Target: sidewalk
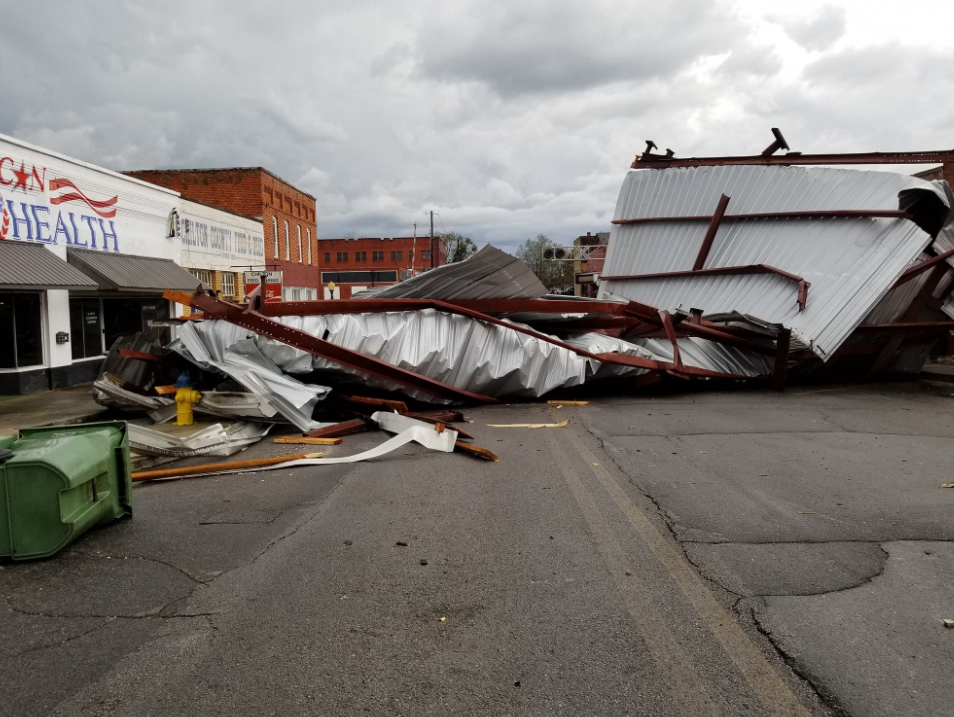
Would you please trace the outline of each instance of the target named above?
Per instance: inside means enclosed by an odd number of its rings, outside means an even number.
[[[60,390],[40,392],[23,396],[0,400],[0,435],[14,433],[17,429],[50,425],[81,423],[88,421],[100,420],[105,417],[106,410],[92,399],[90,383]]]

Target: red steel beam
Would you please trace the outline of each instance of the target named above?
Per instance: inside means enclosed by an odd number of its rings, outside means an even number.
[[[614,281],[680,278],[726,275],[764,274],[769,273],[781,276],[798,284],[798,293],[797,302],[800,310],[804,310],[807,302],[807,291],[810,285],[804,278],[774,267],[763,264],[727,267],[720,267],[696,270],[654,273],[637,275],[611,276],[601,277],[605,281]]]
[[[803,166],[826,165],[849,165],[945,163],[954,161],[954,150],[941,150],[918,152],[887,152],[816,154],[804,154],[796,152],[790,152],[784,155],[768,155],[679,158],[647,153],[637,157],[631,166],[635,169],[647,168],[655,169],[686,167],[737,165],[799,165]]]
[[[924,309],[938,284],[946,273],[948,266],[944,264],[935,267],[929,277],[903,315],[899,323],[912,323]],[[870,368],[867,374],[869,378],[879,374],[886,369],[903,342],[904,338],[904,333],[895,333],[888,340]]]
[[[265,303],[259,310],[264,316],[298,316],[413,311],[441,306],[445,308],[458,307],[485,314],[507,313],[584,314],[622,316],[626,314],[630,305],[625,302],[605,301],[586,301],[531,299],[497,300],[456,300],[438,301],[430,299],[369,299],[331,300]]]
[[[712,246],[715,237],[723,218],[730,199],[727,195],[722,194],[712,217],[693,267],[693,271],[701,270],[704,266]]]
[[[910,219],[912,215],[908,212],[900,210],[813,210],[806,211],[771,212],[738,214],[726,214],[722,217],[722,221],[777,219],[850,218],[901,218]],[[695,222],[712,221],[714,217],[709,215],[692,215],[690,216],[653,217],[644,217],[612,220],[611,224],[622,225],[667,222]]]
[[[941,254],[924,261],[905,270],[896,282],[893,288],[896,288],[906,283],[930,268],[954,255],[954,248]]]
[[[677,371],[681,371],[684,367],[682,362],[677,339],[670,313],[666,311],[660,311],[659,314],[668,339],[671,343],[673,351],[673,362]]]

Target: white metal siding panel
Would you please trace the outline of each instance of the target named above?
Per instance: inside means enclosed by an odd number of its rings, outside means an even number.
[[[705,267],[766,264],[800,276],[810,282],[807,308],[800,312],[796,304],[797,284],[775,275],[738,275],[602,282],[600,297],[625,297],[668,310],[699,308],[708,314],[735,311],[792,328],[794,337],[808,345],[823,359],[831,355],[883,296],[905,268],[932,240],[910,220],[878,218],[814,218],[731,221],[722,223]],[[631,171],[625,178],[615,213],[617,219],[647,217],[711,215],[721,194],[730,195],[728,214],[851,209],[898,210],[898,192],[919,188],[944,197],[944,193],[927,182],[899,174],[818,168],[740,166]],[[704,222],[613,225],[603,275],[618,276],[690,270],[708,225]]]

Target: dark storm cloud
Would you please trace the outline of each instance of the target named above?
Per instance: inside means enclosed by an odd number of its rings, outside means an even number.
[[[946,57],[900,45],[817,51],[804,72],[782,72],[783,52],[722,4],[705,0],[568,3],[562,0],[482,0],[469,5],[428,0],[373,1],[291,0],[268,4],[250,0],[57,2],[7,3],[2,13],[0,131],[113,169],[263,165],[316,196],[320,236],[410,235],[415,222],[423,235],[429,209],[438,210],[440,227],[510,247],[542,231],[564,242],[581,233],[607,229],[622,178],[646,138],[685,155],[760,152],[771,140],[769,127],[781,126],[794,149],[817,151],[940,146],[949,144],[954,101]],[[814,49],[827,47],[845,32],[845,14],[829,8],[808,21],[786,22],[786,31]]]
[[[620,81],[637,82],[653,78],[670,77],[699,58],[729,50],[745,29],[740,22],[708,0],[680,0],[673,2],[640,0],[624,3],[600,1],[577,3],[561,0],[529,0],[493,6],[481,1],[470,5],[466,22],[455,22],[440,14],[419,36],[422,72],[427,76],[444,80],[475,81],[485,83],[504,95],[580,90]]]
[[[818,51],[828,49],[844,35],[846,30],[846,13],[844,8],[826,5],[811,17],[799,19],[785,19],[777,18],[776,22],[783,27],[790,38],[807,50]]]

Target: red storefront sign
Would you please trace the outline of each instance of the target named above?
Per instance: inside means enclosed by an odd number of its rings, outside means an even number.
[[[264,302],[278,302],[282,300],[282,291],[283,275],[281,271],[268,271],[266,272],[245,272],[244,279],[245,285],[246,297],[259,286],[263,273],[265,276],[265,289]]]

